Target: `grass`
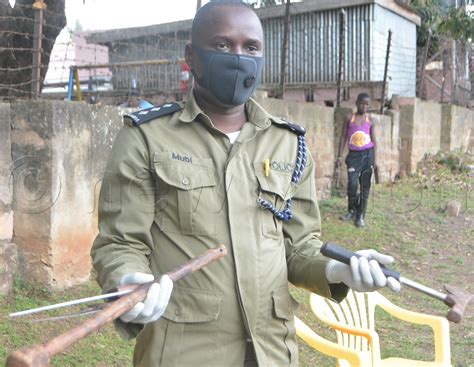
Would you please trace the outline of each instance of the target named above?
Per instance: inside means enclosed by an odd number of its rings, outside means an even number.
[[[413,179],[394,184],[374,186],[367,217],[367,228],[359,229],[349,223],[343,223],[337,218],[346,208],[345,198],[333,197],[320,202],[324,240],[339,243],[352,250],[371,248],[393,255],[396,260],[394,267],[406,277],[440,290],[442,284],[448,283],[470,292],[474,292],[474,233],[473,228],[474,214],[473,195],[451,187],[418,189]],[[110,325],[83,340],[52,360],[53,366],[130,366],[133,350],[133,342],[121,340]],[[432,332],[428,329],[407,324],[394,319],[382,311],[377,311],[377,322],[382,348],[382,356],[429,359],[433,354]],[[0,316],[0,361],[4,361],[10,352],[22,347],[45,341],[79,323],[80,319],[65,320],[53,322],[31,323],[18,319],[13,322]],[[99,287],[92,281],[62,292],[51,292],[47,289],[28,284],[18,280],[12,293],[0,298],[0,315],[5,315],[15,310],[26,309],[100,293]],[[461,324],[451,324],[451,350],[453,367],[474,367],[474,305],[470,304],[466,311],[466,316]],[[442,316],[446,314],[448,308],[441,302],[409,289],[404,289],[398,295],[382,289],[383,294],[393,302],[405,308]],[[309,307],[309,292],[292,287],[291,292],[300,305],[297,315],[319,333],[331,340],[335,340],[335,335],[316,321]],[[334,366],[336,362],[300,342],[300,366]],[[455,198],[464,205],[459,217],[451,217],[443,211],[446,202]]]
[[[52,359],[51,366],[129,366],[133,349],[133,342],[121,340],[114,330],[113,326],[109,325],[92,336],[82,340],[72,348]],[[78,318],[46,322],[37,322],[31,323],[21,318],[13,320],[6,319],[0,323],[0,361],[4,361],[9,353],[14,350],[40,342],[45,342],[57,335],[66,331],[87,318],[80,317]],[[33,285],[17,280],[13,292],[7,296],[0,297],[0,314],[5,315],[16,310],[27,309],[65,301],[75,298],[87,297],[101,292],[98,286],[93,281],[66,291],[58,292],[51,292],[43,288],[38,288]],[[47,316],[56,316],[61,312],[51,312]],[[72,308],[67,312],[74,312],[79,310]]]
[[[345,199],[333,197],[320,203],[321,214],[323,219],[323,238],[341,244],[353,250],[371,248],[393,255],[396,260],[394,267],[406,277],[441,291],[443,284],[450,284],[470,292],[474,292],[474,233],[473,229],[474,211],[472,194],[451,186],[418,189],[414,179],[392,184],[374,186],[367,218],[368,227],[362,230],[338,220],[338,216],[346,209]],[[433,336],[430,328],[418,327],[394,319],[380,309],[376,315],[378,332],[381,340],[382,357],[393,356],[429,360],[434,354]],[[451,324],[451,350],[453,367],[474,367],[474,305],[470,304],[466,311],[466,316],[461,324]],[[444,316],[449,309],[441,302],[405,287],[399,295],[384,289],[382,293],[394,303],[410,310]],[[335,366],[334,360],[323,357],[318,353],[305,347],[301,347],[300,366]],[[305,300],[297,315],[321,334],[321,326],[315,323]],[[462,205],[460,217],[451,217],[443,211],[446,203],[453,199],[458,200]],[[304,299],[302,295],[298,295],[298,299]]]

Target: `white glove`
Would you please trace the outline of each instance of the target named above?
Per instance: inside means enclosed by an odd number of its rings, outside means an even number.
[[[168,275],[163,275],[160,280],[160,283],[155,283],[150,286],[146,297],[143,302],[138,302],[131,310],[120,316],[121,321],[128,322],[144,324],[156,321],[158,319],[162,316],[169,302],[174,283]],[[138,272],[137,273],[125,274],[120,281],[120,285],[133,284],[143,284],[154,280],[154,275]]]
[[[387,286],[393,291],[399,292],[401,287],[400,283],[393,277],[386,277],[383,273],[379,264],[388,265],[394,261],[392,256],[382,254],[372,249],[356,251],[362,257],[358,258],[354,256],[350,259],[350,266],[336,260],[329,261],[326,268],[326,277],[329,283],[343,283],[355,291],[364,292],[369,292]]]

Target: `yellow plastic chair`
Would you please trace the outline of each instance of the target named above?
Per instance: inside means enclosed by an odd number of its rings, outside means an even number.
[[[310,299],[311,309],[318,319],[335,330],[337,337],[337,343],[328,340],[317,334],[299,319],[295,317],[295,323],[297,335],[310,346],[323,353],[337,359],[336,367],[451,367],[449,328],[448,321],[444,318],[410,311],[396,306],[378,292],[362,293],[351,291],[344,301],[339,304],[312,293]],[[390,357],[381,360],[380,351],[379,337],[375,329],[375,306],[380,307],[391,315],[401,320],[415,324],[431,326],[434,334],[435,357],[433,361],[424,361]]]

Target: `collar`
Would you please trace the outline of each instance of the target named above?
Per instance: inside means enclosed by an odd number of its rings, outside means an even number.
[[[270,115],[266,112],[264,108],[257,103],[253,98],[246,102],[245,107],[248,121],[256,126],[261,129],[267,129],[271,124]],[[186,123],[190,123],[197,120],[200,114],[201,115],[208,117],[198,104],[196,100],[193,92],[192,92],[189,99],[185,102],[184,108],[179,117],[179,121]]]

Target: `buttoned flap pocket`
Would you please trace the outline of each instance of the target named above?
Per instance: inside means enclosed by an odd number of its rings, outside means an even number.
[[[182,323],[200,323],[213,321],[218,319],[221,309],[222,295],[214,292],[204,290],[182,287],[175,285],[171,297],[170,301],[163,316],[165,318],[172,321]]]
[[[159,178],[168,184],[183,190],[191,190],[202,187],[216,186],[216,180],[213,171],[212,159],[200,158],[193,157],[191,158],[183,156],[188,159],[186,160],[172,159],[172,153],[155,153],[154,158],[154,166]]]
[[[299,307],[299,304],[290,294],[287,286],[284,286],[273,291],[272,294],[273,303],[275,315],[278,318],[286,320],[293,320],[294,315],[294,311]]]
[[[157,178],[157,196],[156,215],[157,223],[164,232],[177,233],[188,235],[205,235],[216,236],[218,230],[216,217],[218,210],[219,204],[216,198],[217,181],[214,170],[212,158],[201,158],[165,152],[166,153],[154,153],[154,167]]]
[[[274,208],[280,211],[285,210],[286,201],[292,197],[295,193],[298,186],[291,182],[292,173],[291,169],[285,170],[270,169],[266,175],[261,163],[254,163],[254,169],[258,184],[258,195],[267,202],[271,204]],[[262,232],[263,235],[273,240],[281,237],[282,233],[282,221],[276,218],[271,211],[262,208],[260,213]]]
[[[262,163],[254,163],[255,174],[258,180],[259,188],[263,191],[277,195],[280,199],[285,200],[293,196],[296,190],[296,185],[291,182],[292,172],[283,172],[274,170],[270,170],[267,175],[262,167]]]

